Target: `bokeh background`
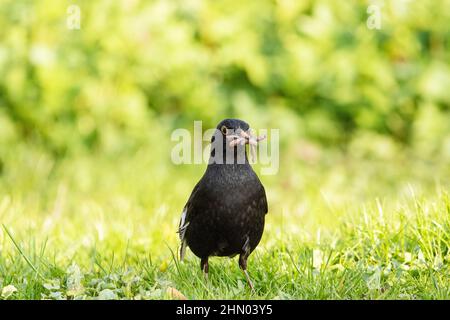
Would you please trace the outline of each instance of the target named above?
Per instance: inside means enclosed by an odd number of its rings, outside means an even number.
[[[389,144],[413,147],[419,154],[432,158],[438,155],[448,156],[449,112],[450,96],[449,1],[379,1],[382,17],[381,30],[371,30],[366,26],[368,5],[378,2],[354,1],[339,4],[334,1],[202,1],[72,1],[81,8],[81,30],[69,30],[66,25],[68,1],[22,1],[2,1],[0,62],[1,70],[1,145],[27,142],[42,146],[56,158],[88,152],[115,153],[130,153],[141,147],[149,147],[148,136],[179,127],[192,127],[192,120],[203,120],[206,127],[212,127],[222,118],[232,116],[246,118],[253,126],[283,128],[286,145],[303,137],[324,145],[344,147],[356,139],[381,140]]]
[[[262,245],[269,247],[285,236],[306,242],[334,233],[334,225],[349,214],[359,215],[358,206],[377,199],[394,208],[395,200],[413,194],[434,196],[437,190],[447,190],[450,178],[450,0],[375,1],[291,0],[227,1],[173,0],[169,1],[3,0],[0,4],[0,219],[21,242],[50,240],[47,247],[58,252],[56,260],[82,262],[95,248],[104,252],[125,252],[129,246],[140,252],[151,253],[163,263],[171,257],[166,245],[176,248],[178,215],[206,165],[174,166],[170,159],[170,133],[177,128],[193,129],[193,120],[202,120],[204,129],[214,127],[222,118],[237,117],[245,120],[255,128],[280,128],[280,172],[274,176],[261,176],[269,197],[270,211],[267,233]],[[367,7],[372,4],[381,5],[381,29],[367,28]],[[68,7],[74,4],[81,8],[81,29],[67,29]],[[14,250],[4,231],[0,231],[0,250]]]

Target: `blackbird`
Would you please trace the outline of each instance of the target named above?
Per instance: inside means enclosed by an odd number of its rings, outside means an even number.
[[[247,123],[238,119],[225,119],[219,123],[211,139],[211,153],[207,168],[203,176],[195,186],[182,212],[178,232],[181,240],[180,261],[184,258],[187,245],[195,255],[201,259],[200,266],[207,279],[209,269],[208,258],[212,256],[229,257],[239,256],[239,266],[243,271],[250,287],[255,290],[247,271],[247,260],[249,256],[259,243],[263,233],[265,221],[265,216],[268,211],[268,206],[264,187],[249,163],[245,145],[249,144],[252,149],[261,140],[266,137],[254,137]]]

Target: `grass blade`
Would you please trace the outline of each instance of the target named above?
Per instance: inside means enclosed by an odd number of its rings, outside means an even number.
[[[33,270],[37,275],[43,279],[45,279],[44,278],[37,269],[31,261],[25,254],[10,232],[8,228],[3,224],[2,225],[5,231],[13,243],[16,248],[27,263]]]

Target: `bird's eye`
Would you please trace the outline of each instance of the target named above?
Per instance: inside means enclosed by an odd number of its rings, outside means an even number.
[[[221,128],[221,132],[225,135],[227,135],[228,131],[227,127],[226,126],[222,126]]]

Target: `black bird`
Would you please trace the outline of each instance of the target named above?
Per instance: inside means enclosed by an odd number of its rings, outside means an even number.
[[[238,119],[225,119],[219,123],[211,141],[211,155],[206,171],[201,179],[195,186],[183,210],[178,231],[181,241],[180,260],[184,259],[186,244],[195,255],[201,259],[200,266],[207,279],[209,269],[208,260],[210,256],[233,257],[239,254],[239,266],[243,271],[250,287],[254,288],[247,271],[247,260],[249,256],[259,243],[263,233],[266,213],[268,212],[268,208],[265,190],[258,177],[249,163],[245,145],[255,146],[258,141],[265,137],[255,137],[251,134],[249,126],[246,122]]]

